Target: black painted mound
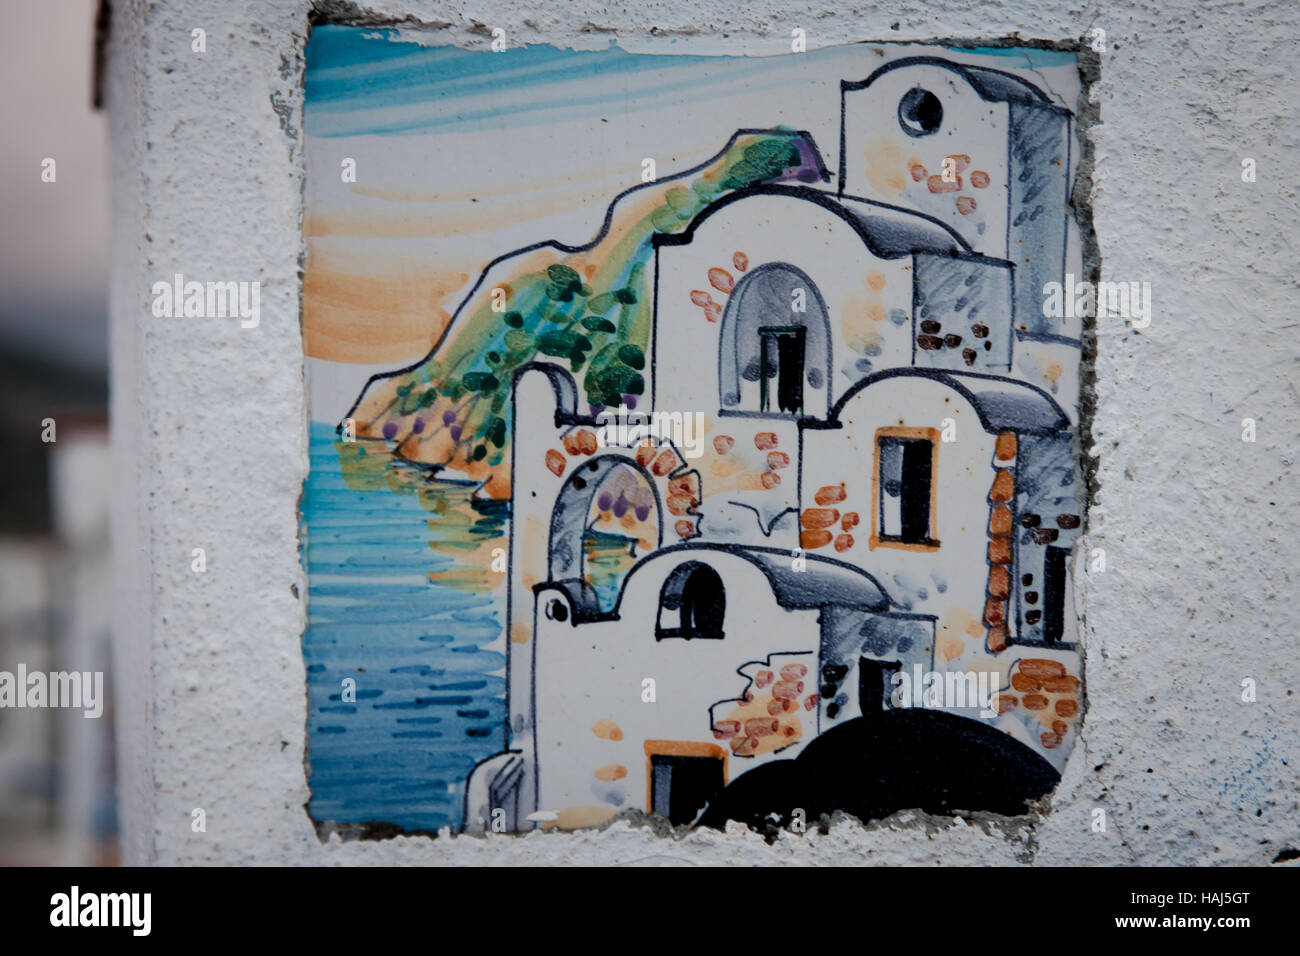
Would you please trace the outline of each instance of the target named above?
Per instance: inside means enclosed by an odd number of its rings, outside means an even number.
[[[902,809],[919,809],[935,814],[981,811],[1005,815],[1023,814],[1028,803],[1047,794],[1059,781],[1059,773],[1036,752],[1006,734],[977,721],[941,711],[916,708],[889,710],[868,718],[856,718],[817,737],[794,759],[771,762],[744,774],[715,797],[705,809],[698,824],[721,829],[732,819],[762,831],[788,826],[797,807],[809,823],[838,809],[864,821],[882,818]]]

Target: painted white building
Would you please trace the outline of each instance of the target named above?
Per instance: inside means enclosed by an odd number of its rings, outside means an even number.
[[[1075,426],[1080,330],[1042,317],[1042,285],[1061,279],[1073,250],[1066,202],[1071,164],[1070,113],[1016,76],[927,58],[894,61],[863,82],[844,82],[838,186],[761,184],[727,194],[698,213],[683,232],[654,239],[654,322],[643,404],[618,423],[633,426],[656,414],[698,419],[707,435],[698,458],[662,435],[613,445],[579,402],[574,377],[559,364],[534,364],[515,383],[508,682],[511,721],[508,750],[478,766],[467,789],[466,827],[586,826],[636,808],[688,824],[731,783],[755,768],[796,758],[818,738],[841,726],[887,738],[878,715],[925,700],[906,691],[926,674],[939,674],[931,707],[966,722],[923,729],[936,753],[990,729],[1022,746],[1034,782],[1056,777],[1076,737],[1082,696],[1076,615],[1070,604],[1070,555],[1084,515]],[[880,183],[879,134],[891,124],[904,188]],[[610,528],[626,559],[613,575],[597,569],[592,534]],[[942,779],[896,793],[898,801],[945,799]]]

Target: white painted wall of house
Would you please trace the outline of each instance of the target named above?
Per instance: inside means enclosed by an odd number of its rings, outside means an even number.
[[[1094,209],[1105,280],[1151,280],[1156,304],[1151,327],[1136,333],[1114,318],[1100,321],[1094,440],[1101,461],[1086,545],[1107,549],[1108,572],[1080,577],[1089,711],[1049,813],[1026,828],[967,820],[899,821],[788,837],[771,847],[750,832],[697,832],[670,842],[631,822],[573,835],[320,842],[305,812],[303,605],[295,510],[308,463],[299,305],[302,62],[310,0],[116,0],[107,84],[114,142],[113,385],[118,706],[126,861],[136,863],[772,863],[1265,863],[1297,844],[1300,697],[1293,690],[1300,611],[1292,578],[1297,564],[1295,450],[1300,433],[1293,312],[1300,126],[1283,115],[1300,97],[1291,55],[1300,21],[1295,5],[1086,4],[1047,0],[992,6],[933,0],[813,8],[787,0],[752,8],[724,0],[541,4],[374,0],[370,13],[442,23],[441,41],[485,48],[496,25],[513,41],[605,46],[613,38],[632,51],[782,53],[793,27],[804,27],[812,47],[872,38],[1078,38],[1094,25],[1108,31],[1099,84]],[[150,285],[174,273],[262,281],[262,323],[152,318]],[[1258,681],[1258,703],[1241,703],[1241,679]],[[192,29],[207,30],[207,54],[191,54]],[[1242,157],[1258,162],[1258,182],[1241,182]],[[1240,441],[1242,418],[1258,421],[1257,442]],[[207,574],[191,572],[192,549],[206,549]],[[192,809],[206,811],[206,833],[191,832]],[[1091,830],[1096,807],[1109,813],[1106,833]]]

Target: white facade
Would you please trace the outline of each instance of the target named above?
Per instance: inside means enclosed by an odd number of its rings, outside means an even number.
[[[624,809],[652,810],[691,823],[689,808],[668,813],[670,766],[654,772],[651,758],[692,757],[725,785],[775,754],[792,759],[809,739],[903,700],[880,701],[876,683],[897,673],[986,687],[984,697],[934,700],[930,705],[998,729],[1039,755],[1059,774],[1078,733],[1082,688],[1077,626],[1068,598],[1068,555],[1082,521],[1084,499],[1069,415],[1051,395],[1019,375],[1014,353],[1027,325],[1017,320],[1016,273],[1058,275],[1064,266],[1065,207],[1047,215],[1060,235],[1031,251],[1029,216],[981,221],[980,236],[955,230],[935,217],[803,185],[768,184],[732,192],[699,212],[682,233],[655,237],[654,306],[648,414],[700,417],[710,437],[696,461],[668,442],[618,449],[588,443],[575,380],[558,364],[521,372],[516,389],[510,630],[511,757],[494,757],[479,768],[469,787],[466,824],[481,829],[509,790],[509,829],[599,824]],[[1069,115],[1045,100],[1024,106],[1032,86],[929,57],[880,71],[881,82],[941,87],[966,136],[1011,162],[979,173],[1005,207],[1018,188],[1005,185],[1037,146],[1018,142],[1039,113],[1051,124]],[[638,476],[657,502],[656,549],[628,539],[637,562],[621,579],[615,608],[597,599],[582,552],[596,494],[618,468]],[[663,637],[662,617],[679,609],[671,568],[685,562],[709,566],[710,595],[725,606],[725,637],[697,630],[690,641]],[[757,676],[738,698],[721,683],[748,668],[775,680],[774,655],[802,655],[806,684],[789,704],[772,698],[771,722],[754,704]],[[880,593],[880,607],[864,608],[816,579],[825,567],[853,574]],[[797,599],[755,573],[753,562],[788,566],[803,596]],[[1009,98],[985,118],[973,112],[971,99]],[[846,137],[841,168],[852,167],[857,145]],[[638,698],[642,680],[666,694]],[[991,223],[1004,231],[1003,239],[985,238]],[[1013,245],[1020,264],[1000,258]],[[549,561],[537,566],[543,536]],[[1050,169],[1063,180],[1068,161]]]

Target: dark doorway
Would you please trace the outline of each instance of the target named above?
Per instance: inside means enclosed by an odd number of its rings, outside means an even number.
[[[901,661],[884,661],[861,657],[859,661],[859,704],[862,717],[870,717],[884,712],[893,688],[893,675],[901,669]]]
[[[760,411],[771,411],[771,379],[775,379],[775,396],[777,410],[795,415],[802,411],[805,356],[805,329],[801,326],[779,326],[775,327],[760,327],[762,373],[760,377]]]
[[[651,810],[677,825],[692,823],[706,804],[722,791],[725,785],[723,759],[712,756],[690,756],[670,754],[652,754],[650,758],[651,770]]]
[[[656,638],[661,639],[670,637],[716,639],[722,639],[726,607],[726,595],[722,579],[711,566],[698,562],[687,562],[677,567],[668,578],[662,588]]]

